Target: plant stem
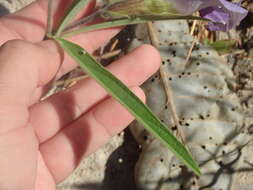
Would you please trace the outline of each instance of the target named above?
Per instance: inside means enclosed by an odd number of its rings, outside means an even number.
[[[165,20],[186,19],[196,20],[194,19],[201,20],[199,19],[203,20],[202,18],[189,16],[183,16],[165,15],[161,15],[163,16],[157,15],[141,15],[143,16],[125,18],[121,18],[107,21],[100,23],[87,26],[71,31],[66,31],[60,36],[64,38],[79,34],[84,32],[88,32],[96,30],[109,28],[123,26],[137,24],[145,23],[149,21]]]
[[[80,29],[68,32],[63,33],[62,37],[65,38],[73,36],[84,32],[88,32],[92,31],[97,30],[108,28],[123,26],[128,25],[143,23],[147,22],[146,20],[142,20],[137,18],[138,19],[124,19],[109,21],[101,23],[88,26],[84,27]]]
[[[88,16],[81,19],[76,22],[73,23],[66,27],[63,31],[64,32],[68,31],[82,25],[87,24],[93,20],[97,17],[100,16],[101,10],[99,10],[95,12],[90,15],[88,15]]]
[[[62,20],[55,34],[55,36],[61,36],[61,34],[63,31],[75,17],[81,10],[85,9],[91,1],[92,0],[75,0],[74,2],[73,0],[69,8],[66,12],[65,15]]]
[[[121,3],[125,1],[124,0],[122,1],[116,2],[108,4],[109,5],[104,5],[100,8],[91,14],[77,21],[72,24],[68,25],[64,30],[63,32],[69,30],[73,29],[77,27],[88,23],[95,19],[95,18],[100,16],[104,13],[106,13],[106,11],[110,8],[114,6],[116,6]]]
[[[48,9],[47,22],[47,26],[46,35],[49,36],[47,35],[52,35],[53,25],[53,0],[48,0]]]

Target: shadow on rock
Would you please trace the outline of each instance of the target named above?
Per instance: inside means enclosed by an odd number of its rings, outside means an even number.
[[[124,143],[117,149],[112,153],[107,162],[106,166],[105,177],[103,181],[101,189],[104,190],[129,190],[129,189],[133,190],[137,190],[135,183],[134,177],[134,173],[135,165],[138,160],[141,151],[138,144],[130,132],[128,128],[125,132],[124,139]]]
[[[0,17],[5,15],[9,13],[8,9],[2,5],[0,3]]]

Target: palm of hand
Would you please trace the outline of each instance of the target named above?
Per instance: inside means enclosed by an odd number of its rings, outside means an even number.
[[[22,190],[33,189],[55,189],[55,185],[67,177],[79,163],[82,157],[89,154],[108,141],[110,137],[119,132],[131,122],[133,118],[124,108],[111,98],[107,94],[95,81],[89,78],[81,81],[72,88],[54,95],[43,101],[39,102],[40,97],[46,89],[48,84],[54,77],[60,67],[59,77],[76,66],[72,60],[62,52],[54,41],[41,41],[44,35],[46,18],[46,0],[39,0],[21,11],[0,19],[0,43],[4,44],[0,50],[0,107],[1,116],[0,121],[1,125],[0,132],[0,153],[5,156],[0,157],[0,166],[1,170],[0,189]],[[158,69],[160,60],[158,53],[150,46],[145,45],[112,64],[107,68],[133,90],[140,98],[144,99],[144,95],[138,86]],[[118,29],[110,29],[80,35],[71,39],[91,52],[107,41],[120,30]],[[68,5],[67,1],[55,0],[56,7],[60,10]],[[5,42],[12,39],[21,39],[6,43]],[[91,3],[89,11],[95,3]],[[34,15],[31,20],[30,15]]]

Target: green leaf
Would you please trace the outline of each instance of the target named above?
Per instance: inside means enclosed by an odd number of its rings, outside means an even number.
[[[230,52],[232,50],[236,43],[236,40],[219,40],[214,42],[210,42],[207,38],[204,42],[205,44],[210,46],[216,50],[217,52],[221,54]]]
[[[69,10],[67,11],[65,16],[64,16],[62,21],[56,33],[56,36],[60,36],[60,35],[65,28],[74,18],[84,7],[88,5],[89,0],[74,0],[74,1],[71,6]]]
[[[110,95],[111,95],[117,100],[132,113],[139,122],[143,124],[146,128],[148,130],[163,142],[174,154],[198,175],[201,175],[199,168],[197,164],[192,157],[185,147],[181,144],[158,118],[153,114],[151,110],[120,81],[102,66],[87,52],[79,46],[63,39],[59,38],[54,38],[61,46],[85,71],[89,76],[93,78],[103,87],[107,90]]]
[[[86,26],[76,30],[68,32],[63,33],[62,37],[64,37],[64,38],[79,34],[84,32],[88,32],[107,28],[123,26],[128,25],[138,24],[145,23],[150,21],[167,20],[185,19],[192,20],[207,20],[202,18],[193,16],[181,16],[168,14],[166,15],[145,15],[136,17],[124,18],[119,19],[115,20],[108,21],[97,24],[89,25],[91,26]]]

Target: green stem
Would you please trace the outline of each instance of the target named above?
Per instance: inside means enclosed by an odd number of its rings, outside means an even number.
[[[91,0],[74,0],[72,4],[68,11],[66,13],[59,27],[58,28],[58,29],[55,36],[60,36],[63,31],[67,25],[71,22],[78,13],[87,6],[90,1]]]
[[[133,17],[127,18],[123,18],[115,20],[108,21],[101,23],[83,27],[80,29],[79,29],[72,31],[63,33],[62,37],[66,38],[75,35],[85,32],[89,32],[91,31],[103,29],[107,28],[123,26],[128,25],[138,24],[145,23],[149,21],[168,20],[184,19],[199,20],[203,20],[203,18],[191,16],[182,16],[160,15],[145,15],[143,16]]]
[[[99,10],[95,12],[90,15],[89,15],[78,21],[73,23],[73,24],[68,25],[64,30],[63,32],[68,31],[77,27],[84,24],[87,24],[93,20],[97,17],[99,16],[101,11]]]
[[[116,27],[128,25],[143,23],[147,22],[146,21],[142,21],[138,19],[135,19],[134,21],[127,19],[120,19],[122,20],[109,21],[101,23],[88,26],[86,26],[80,29],[69,32],[63,33],[62,37],[65,38],[73,36],[81,33],[88,32],[96,30],[104,29],[107,28]]]
[[[53,0],[48,0],[48,9],[47,24],[47,29],[46,36],[51,35],[52,35],[53,25]]]

